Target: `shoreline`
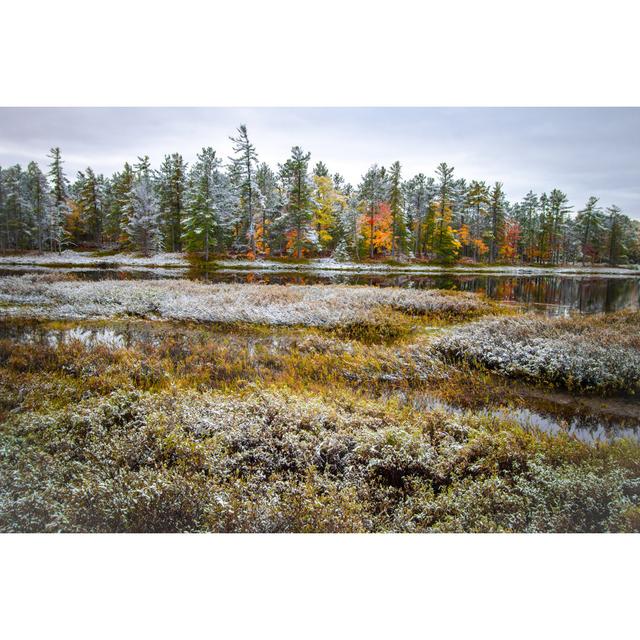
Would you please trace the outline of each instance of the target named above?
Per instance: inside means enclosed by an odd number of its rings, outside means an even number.
[[[29,266],[52,267],[87,267],[106,268],[135,267],[158,268],[187,268],[203,270],[272,271],[287,272],[314,272],[329,271],[353,273],[410,274],[435,274],[439,273],[462,274],[487,274],[523,276],[532,275],[580,275],[640,277],[640,265],[624,267],[565,265],[543,267],[534,265],[471,265],[457,264],[449,266],[421,264],[392,265],[381,263],[336,262],[330,258],[312,259],[303,263],[294,263],[271,260],[222,259],[194,265],[184,253],[163,253],[150,256],[142,256],[131,253],[120,253],[108,256],[97,255],[93,252],[79,252],[68,250],[58,254],[32,254],[0,256],[0,266]]]

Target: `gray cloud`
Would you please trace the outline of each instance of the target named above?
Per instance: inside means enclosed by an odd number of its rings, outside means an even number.
[[[60,145],[70,178],[88,165],[108,175],[139,155],[148,154],[157,166],[165,153],[178,151],[191,161],[202,146],[213,146],[224,158],[232,152],[228,137],[239,123],[246,123],[261,159],[273,165],[284,160],[295,143],[312,152],[312,161],[321,160],[356,184],[367,167],[375,162],[387,165],[396,160],[402,161],[405,176],[420,172],[431,174],[441,160],[455,166],[458,176],[504,182],[507,195],[514,201],[531,189],[539,193],[557,187],[566,191],[575,207],[579,209],[590,195],[600,196],[602,205],[617,204],[632,217],[640,218],[640,108],[166,108],[0,108],[0,164],[26,163],[33,158],[44,165],[48,148]]]

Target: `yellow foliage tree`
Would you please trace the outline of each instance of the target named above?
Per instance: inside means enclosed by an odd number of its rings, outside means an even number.
[[[346,198],[335,189],[333,181],[331,177],[327,175],[314,175],[313,179],[315,184],[313,218],[312,223],[317,233],[318,241],[320,245],[321,251],[326,251],[331,248],[333,237],[333,231],[336,221],[336,216],[338,209],[346,204]]]

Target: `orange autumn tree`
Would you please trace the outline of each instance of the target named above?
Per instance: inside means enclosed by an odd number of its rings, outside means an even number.
[[[268,230],[266,230],[264,225],[262,221],[258,221],[255,227],[255,236],[256,252],[260,253],[267,257],[271,256],[271,251],[266,239],[267,234]]]
[[[457,232],[457,236],[458,240],[464,249],[472,245],[471,237],[471,233],[469,225],[462,223],[458,231]]]
[[[386,255],[392,249],[393,221],[392,213],[388,203],[384,202],[374,207],[369,207],[360,218],[360,228],[365,250],[371,254],[381,254]]]
[[[489,249],[488,245],[480,238],[474,238],[472,241],[472,245],[474,248],[476,257],[481,257],[487,254]]]
[[[521,233],[520,225],[516,222],[508,222],[505,229],[504,240],[500,248],[499,253],[500,257],[506,261],[513,262],[517,256],[517,251]]]

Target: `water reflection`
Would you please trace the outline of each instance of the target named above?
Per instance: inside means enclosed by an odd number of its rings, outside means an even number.
[[[475,409],[475,413],[479,413],[492,419],[514,421],[526,429],[533,429],[556,435],[563,432],[585,442],[611,441],[624,438],[640,441],[640,406],[630,401],[617,399],[611,403],[611,410],[607,411],[607,403],[603,402],[603,412],[587,414],[571,410],[567,407],[558,406],[556,412],[544,411],[537,407],[502,407],[486,406],[480,409]],[[449,413],[463,414],[467,409],[440,400],[428,394],[420,393],[404,398],[415,410],[443,409]],[[622,411],[615,412],[615,404],[622,405]],[[559,395],[570,395],[555,393]]]
[[[607,313],[625,309],[640,310],[640,277],[600,276],[501,274],[471,274],[449,273],[414,274],[359,273],[332,271],[301,272],[267,271],[254,270],[146,269],[74,268],[65,270],[82,280],[138,280],[168,278],[183,278],[212,283],[251,283],[307,285],[312,284],[348,284],[382,286],[395,286],[408,288],[457,290],[482,293],[492,299],[521,305],[528,309],[541,311],[551,314],[563,314],[573,311],[584,313]],[[34,272],[39,272],[26,267],[22,269],[0,269],[0,276]]]
[[[618,277],[546,275],[460,274],[445,273],[424,275],[408,274],[361,274],[334,272],[318,272],[308,273],[294,272],[198,271],[192,270],[188,276],[192,279],[210,282],[256,282],[270,284],[319,284],[324,283],[381,286],[394,286],[406,288],[456,290],[481,293],[495,300],[516,303],[531,309],[541,309],[551,313],[567,313],[574,310],[583,313],[612,312],[625,309],[640,310],[640,277]]]

